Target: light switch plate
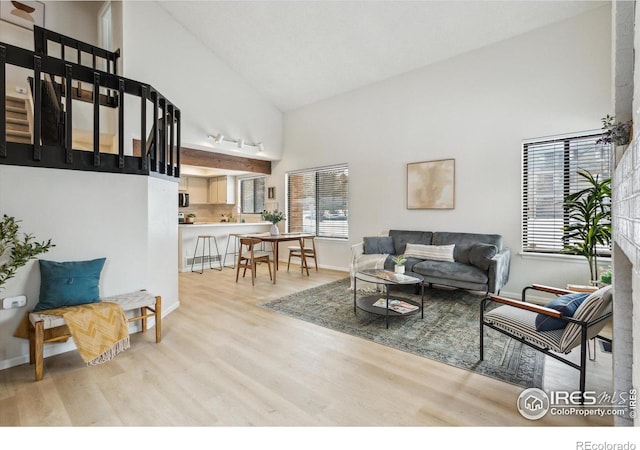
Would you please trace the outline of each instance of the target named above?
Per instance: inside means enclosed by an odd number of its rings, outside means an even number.
[[[25,295],[19,295],[21,296],[8,297],[3,299],[3,309],[7,309],[18,308],[26,306],[27,300]]]

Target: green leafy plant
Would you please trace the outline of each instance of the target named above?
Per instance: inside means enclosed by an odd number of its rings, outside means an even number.
[[[580,170],[576,172],[588,182],[588,187],[566,196],[563,205],[569,216],[570,224],[564,227],[564,238],[563,253],[585,256],[587,260],[592,281],[598,281],[598,269],[597,262],[599,246],[609,246],[611,239],[611,178],[599,179],[599,175],[594,177],[588,170]]]
[[[4,261],[0,265],[0,289],[2,289],[5,283],[10,279],[14,277],[18,269],[26,265],[28,261],[35,258],[39,255],[47,252],[50,248],[56,246],[50,241],[36,242],[34,236],[30,234],[24,234],[20,237],[19,228],[19,220],[5,214],[0,222],[0,261]]]
[[[271,211],[264,210],[261,215],[262,219],[266,221],[268,221],[274,224],[277,224],[282,221],[286,220],[286,217],[284,213],[276,209],[277,210]]]
[[[597,141],[597,143],[613,144],[618,145],[626,145],[630,143],[631,137],[632,121],[624,122],[615,122],[615,116],[608,115],[601,119],[603,124],[604,136]]]
[[[601,283],[606,284],[611,284],[612,280],[613,273],[611,268],[607,268],[606,270],[601,273],[600,279]]]
[[[392,261],[393,261],[395,265],[399,265],[400,266],[405,264],[407,260],[405,256],[403,255],[397,255],[393,257],[392,256]]]
[[[190,213],[186,215],[186,217],[191,218],[195,218],[196,216],[196,214],[192,213]]]

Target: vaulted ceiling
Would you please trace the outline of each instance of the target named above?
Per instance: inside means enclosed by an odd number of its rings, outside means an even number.
[[[459,1],[159,1],[161,6],[223,61],[282,111],[287,111],[456,56],[574,16],[610,3],[597,1],[493,1],[489,0]]]

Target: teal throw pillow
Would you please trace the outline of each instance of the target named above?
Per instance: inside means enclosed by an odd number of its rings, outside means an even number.
[[[106,258],[94,259],[96,260],[61,262],[39,260],[40,271],[41,275],[40,297],[34,311],[40,311],[97,302],[100,302],[99,287],[100,277]]]
[[[565,317],[572,317],[578,308],[584,301],[588,297],[589,293],[572,293],[560,296],[546,304],[545,307],[554,309],[560,312]],[[561,319],[552,317],[542,314],[538,314],[535,323],[537,331],[547,331],[565,328],[569,322]]]

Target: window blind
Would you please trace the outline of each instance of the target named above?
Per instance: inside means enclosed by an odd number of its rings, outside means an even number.
[[[265,177],[258,177],[254,178],[242,179],[240,185],[241,212],[246,214],[261,213],[265,207]]]
[[[569,136],[527,141],[523,142],[522,232],[523,252],[548,253],[561,253],[564,244],[568,242],[563,228],[570,224],[570,219],[563,206],[565,196],[589,185],[577,172],[585,169],[601,180],[611,176],[611,144],[596,143],[603,135],[596,132]],[[610,247],[598,249],[603,257],[611,254]]]
[[[287,224],[289,232],[297,232],[312,233],[319,237],[324,237],[348,239],[348,168],[346,164],[333,166],[296,171],[287,173]]]

